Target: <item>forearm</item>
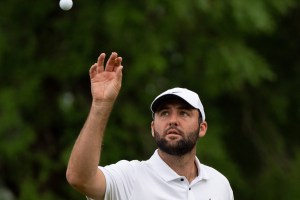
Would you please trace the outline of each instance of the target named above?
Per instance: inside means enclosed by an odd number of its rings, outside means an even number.
[[[93,103],[87,119],[76,141],[71,154],[69,161],[67,172],[67,176],[73,182],[78,182],[83,183],[87,182],[95,176],[100,159],[101,155],[101,149],[104,133],[113,104],[110,102],[106,102],[96,105]]]

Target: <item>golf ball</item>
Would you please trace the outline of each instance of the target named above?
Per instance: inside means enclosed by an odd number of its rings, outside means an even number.
[[[71,0],[60,0],[59,5],[61,9],[66,11],[71,9],[73,5],[73,1]]]

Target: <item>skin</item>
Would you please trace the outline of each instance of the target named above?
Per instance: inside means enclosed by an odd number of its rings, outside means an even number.
[[[199,119],[199,113],[197,109],[192,109],[186,106],[186,103],[181,100],[175,99],[170,101],[169,101],[164,105],[155,113],[154,118],[151,124],[152,136],[155,137],[155,134],[159,134],[159,136],[165,139],[168,143],[168,145],[172,146],[176,145],[178,141],[189,136],[197,131],[198,133],[198,138],[202,137],[205,135],[207,128],[207,123],[204,121],[199,124],[198,117]],[[171,155],[158,148],[158,152],[160,156],[175,172],[181,176],[185,176],[190,182],[198,175],[197,173],[198,171],[195,162],[196,150],[196,146],[194,146],[191,151],[181,156]],[[170,128],[175,127],[177,128]]]
[[[105,128],[114,103],[120,91],[122,79],[122,70],[123,66],[121,65],[122,59],[118,54],[113,52],[110,56],[104,68],[105,53],[101,53],[96,63],[91,66],[89,72],[91,84],[92,102],[89,114],[85,123],[76,141],[70,156],[66,174],[66,177],[69,183],[78,191],[94,199],[99,200],[104,199],[105,189],[106,187],[104,174],[98,169],[98,165],[101,158],[101,147]]]
[[[66,173],[67,181],[77,190],[83,194],[97,200],[103,200],[105,195],[106,183],[104,174],[98,167],[101,157],[101,148],[105,129],[115,101],[120,91],[122,80],[122,72],[123,66],[121,65],[122,59],[113,51],[105,65],[105,54],[101,53],[96,63],[92,65],[89,71],[91,85],[92,101],[90,111],[85,123],[75,143],[70,156]],[[167,140],[169,145],[175,145],[177,141],[187,136],[193,131],[197,130],[200,138],[204,136],[207,128],[206,122],[202,122],[199,126],[198,118],[200,113],[195,109],[187,109],[188,115],[184,114],[185,109],[182,102],[174,101],[164,105],[165,114],[161,114],[163,109],[155,113],[154,119],[151,124],[151,128],[153,137],[155,132]],[[197,175],[197,168],[195,164],[196,146],[188,153],[181,156],[175,156],[167,154],[159,149],[158,152],[161,158],[176,172],[180,175],[184,176],[191,182]],[[180,130],[180,134],[176,130],[165,132],[171,126],[175,126]]]

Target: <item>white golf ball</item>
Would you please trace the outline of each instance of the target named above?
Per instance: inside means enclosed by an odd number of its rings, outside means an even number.
[[[66,11],[71,9],[73,5],[73,1],[71,0],[60,0],[59,5],[61,9]]]

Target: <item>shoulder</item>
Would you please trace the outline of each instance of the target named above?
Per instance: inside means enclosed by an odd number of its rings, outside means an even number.
[[[201,164],[201,168],[203,169],[205,175],[204,180],[205,178],[207,182],[206,182],[209,187],[209,188],[213,188],[214,191],[219,191],[219,195],[220,193],[223,197],[228,197],[228,199],[233,200],[233,192],[230,183],[226,177],[220,172],[213,168],[209,166]]]
[[[143,168],[144,164],[144,162],[142,161],[134,160],[130,161],[126,160],[121,160],[116,163],[104,166],[100,166],[99,168],[104,171],[109,172],[133,172],[140,169],[141,168]]]
[[[212,167],[202,164],[201,163],[201,168],[202,168],[204,172],[206,177],[211,180],[216,181],[220,181],[224,183],[229,184],[229,182],[227,178],[220,172]]]
[[[142,161],[136,160],[130,160],[132,161],[125,160],[121,160],[117,162],[116,163],[105,166],[105,167],[114,166],[132,166],[132,167],[141,165]]]

